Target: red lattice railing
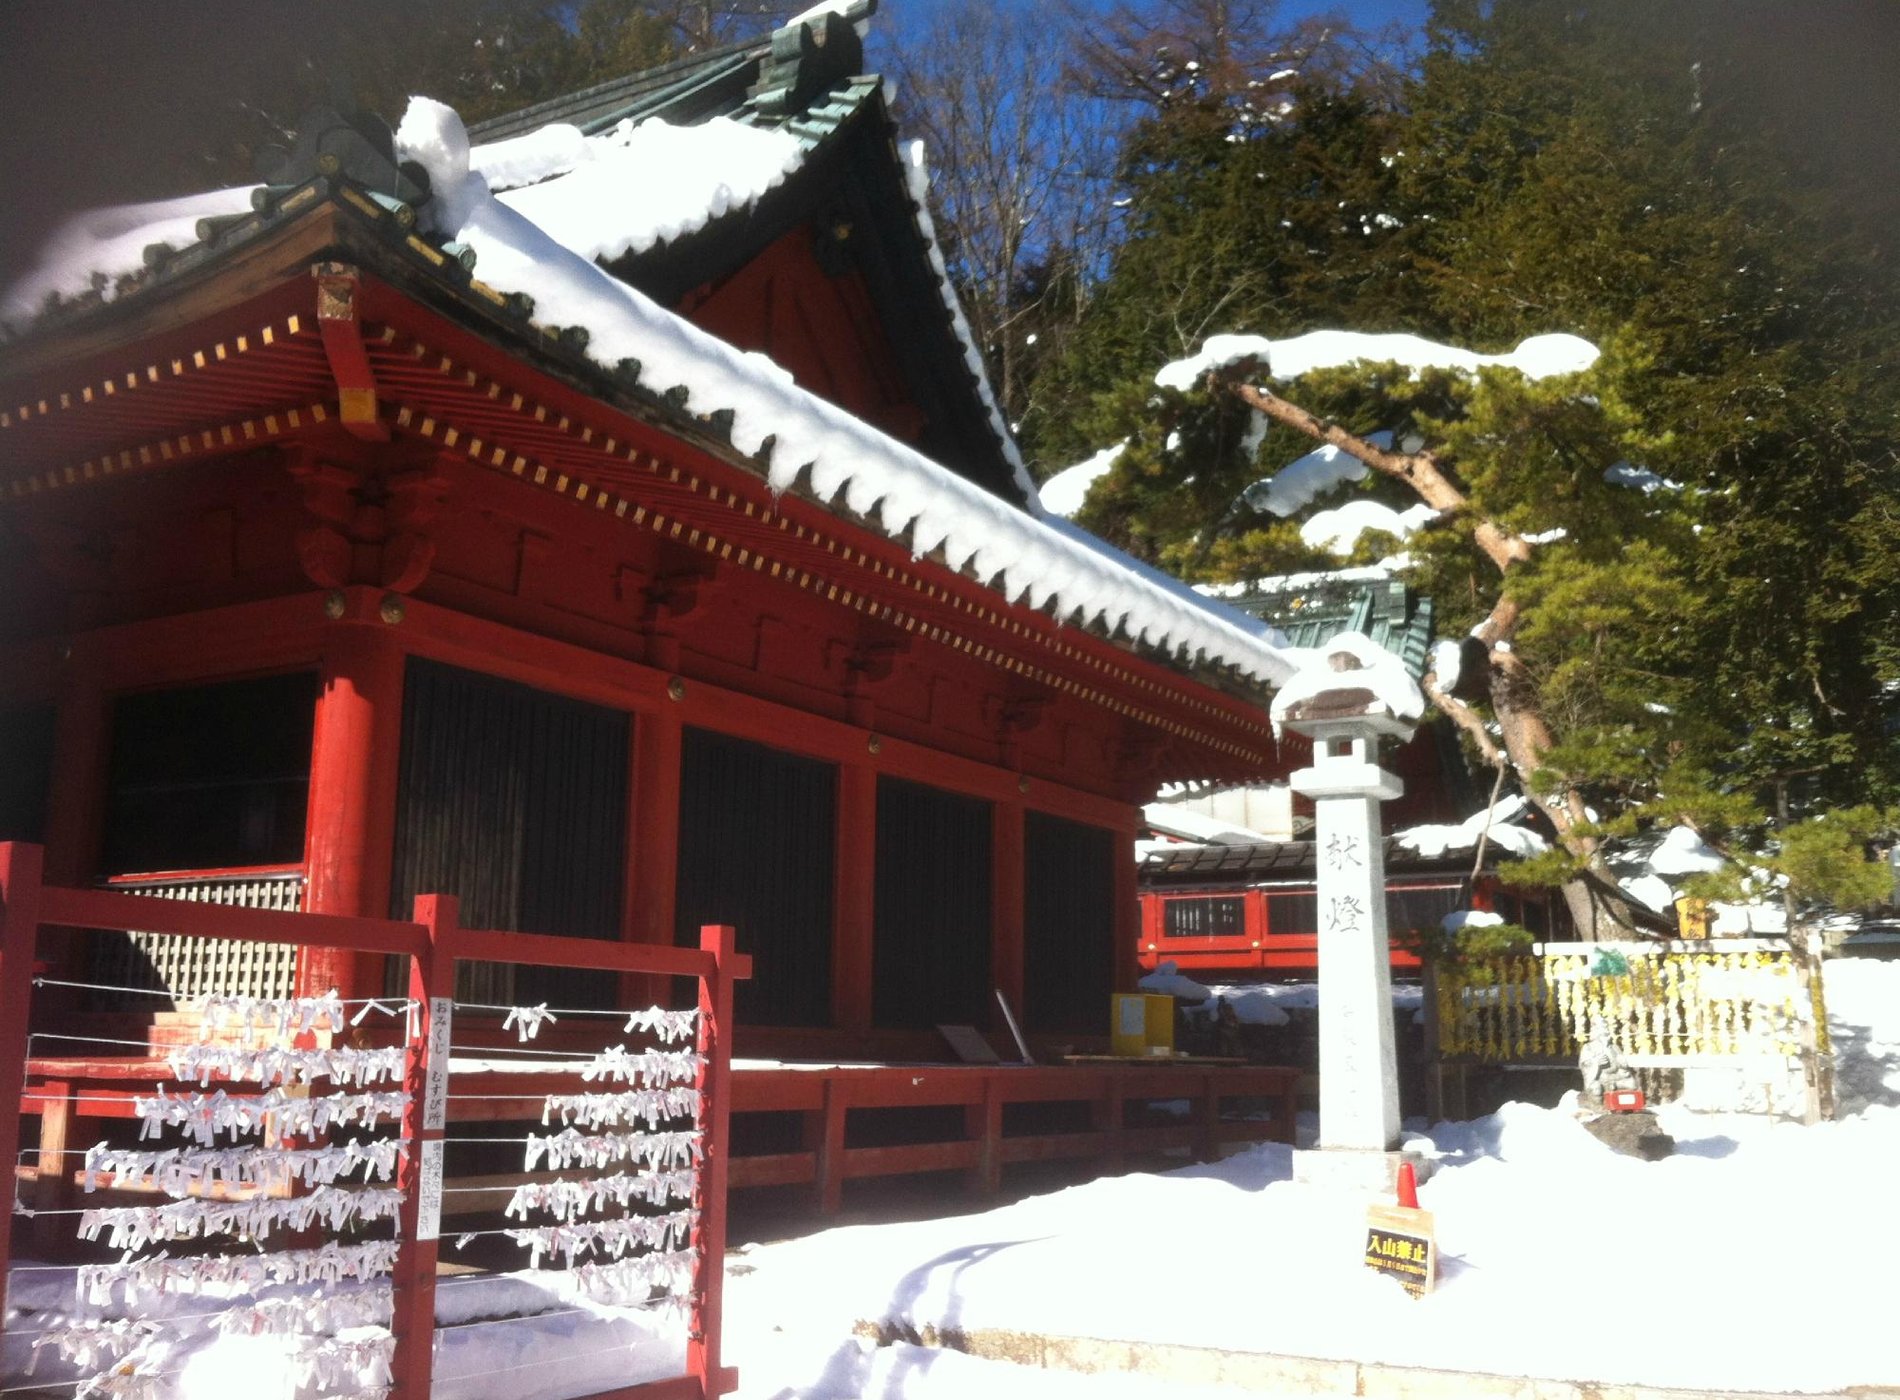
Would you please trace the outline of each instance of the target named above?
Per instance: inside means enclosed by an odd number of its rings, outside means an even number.
[[[718,1396],[737,1386],[720,1353],[733,981],[750,975],[727,926],[708,926],[697,949],[462,929],[453,897],[419,897],[413,923],[244,908],[43,884],[39,847],[0,843],[0,1083],[24,1085],[20,1112],[0,1111],[0,1153],[14,1198],[0,1204],[0,1318],[17,1271],[71,1267],[15,1262],[16,1220],[30,1221],[38,1237],[75,1215],[81,1239],[118,1241],[119,1260],[74,1269],[72,1312],[83,1312],[88,1293],[126,1306],[111,1318],[22,1327],[99,1355],[132,1334],[147,1338],[178,1309],[137,1310],[135,1297],[195,1292],[197,1282],[309,1281],[333,1270],[374,1297],[387,1331],[362,1341],[361,1317],[332,1309],[333,1332],[296,1334],[339,1366],[371,1349],[388,1372],[356,1390],[415,1400],[430,1396],[438,1347],[438,1259],[448,1151],[515,1142],[527,1145],[521,1169],[480,1177],[481,1199],[510,1193],[512,1210],[552,1209],[551,1221],[473,1231],[577,1263],[582,1285],[614,1284],[613,1307],[666,1306],[684,1325],[682,1362],[671,1375],[585,1391],[590,1400]],[[102,929],[391,954],[408,963],[408,998],[369,1002],[348,1024],[335,999],[211,999],[204,1011],[223,1031],[156,1061],[145,1047],[35,1054],[33,1046],[81,1039],[32,1022],[41,942]],[[688,976],[698,984],[696,1011],[566,1011],[558,1046],[530,1047],[548,1007],[511,1008],[516,1045],[494,1019],[455,1029],[455,965],[472,960],[598,971],[623,987]],[[485,1139],[450,1133],[450,1120],[497,1121],[490,1088],[498,1079],[538,1113],[566,1115],[541,1134]],[[119,1141],[82,1151],[66,1145],[73,1122],[120,1122]],[[101,1181],[125,1206],[67,1208],[76,1176],[88,1193]],[[645,1046],[600,1045],[583,1027],[621,1031],[647,1033]],[[534,1170],[539,1156],[565,1167],[612,1164],[610,1178]],[[261,1327],[270,1308],[239,1289],[247,1322]],[[354,1027],[374,1010],[395,1024],[380,1034]],[[23,1118],[39,1118],[39,1142],[21,1152]],[[401,1085],[387,1092],[353,1093],[382,1075]],[[143,1140],[182,1127],[185,1147]],[[177,1238],[195,1241],[183,1251],[137,1249]],[[454,1112],[455,1098],[484,1100],[486,1111]],[[322,1099],[307,1086],[327,1077],[336,1092]],[[142,1120],[141,1141],[127,1142],[125,1120]],[[373,1131],[399,1113],[399,1136]],[[359,1168],[365,1185],[334,1183]],[[458,1078],[479,1092],[456,1096]]]

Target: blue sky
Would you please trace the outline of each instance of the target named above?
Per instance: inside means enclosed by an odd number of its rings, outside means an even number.
[[[1428,9],[1428,0],[1322,0],[1281,0],[1284,16],[1293,19],[1312,14],[1336,12],[1365,27],[1374,28],[1396,21],[1416,27],[1422,26]],[[908,15],[926,13],[941,0],[882,0],[880,20],[901,23]],[[1114,0],[1086,0],[1093,8],[1107,9]]]

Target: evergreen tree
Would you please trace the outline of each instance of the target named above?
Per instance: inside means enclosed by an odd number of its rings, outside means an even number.
[[[1887,802],[1899,787],[1900,531],[1894,530],[1896,385],[1883,366],[1900,324],[1884,250],[1847,173],[1800,180],[1784,135],[1743,97],[1764,69],[1713,20],[1720,6],[1532,0],[1501,7],[1449,0],[1436,7],[1429,54],[1396,113],[1339,90],[1303,95],[1284,124],[1238,141],[1220,113],[1200,127],[1177,111],[1139,127],[1127,148],[1129,232],[1062,365],[1067,403],[1038,427],[1043,461],[1059,466],[1113,440],[1128,445],[1085,509],[1084,523],[1194,579],[1312,567],[1321,558],[1296,529],[1236,504],[1253,472],[1329,440],[1374,464],[1360,490],[1394,505],[1423,496],[1441,515],[1409,542],[1412,581],[1436,598],[1449,635],[1476,628],[1485,645],[1476,702],[1436,695],[1483,753],[1509,763],[1552,812],[1567,850],[1548,873],[1590,861],[1602,835],[1685,820],[1715,839],[1760,848],[1771,799]],[[1144,374],[1212,331],[1250,330],[1281,337],[1318,325],[1421,332],[1495,351],[1537,331],[1580,331],[1606,349],[1586,378],[1530,384],[1502,370],[1471,377],[1363,366],[1312,375],[1263,395],[1253,375],[1236,373],[1211,395],[1157,395]],[[1365,535],[1346,563],[1391,551],[1393,536]],[[1382,214],[1359,234],[1327,211]]]

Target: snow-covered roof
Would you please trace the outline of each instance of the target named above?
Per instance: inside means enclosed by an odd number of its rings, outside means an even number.
[[[150,245],[181,247],[197,241],[199,220],[250,212],[253,186],[216,190],[169,200],[85,210],[61,223],[41,249],[35,264],[0,294],[0,325],[21,330],[45,309],[50,300],[78,298],[95,291],[110,300],[120,279],[142,270],[145,250]]]
[[[1143,810],[1144,821],[1151,830],[1196,844],[1241,845],[1265,843],[1273,839],[1260,832],[1219,819],[1174,803],[1157,801],[1146,805]]]
[[[533,220],[534,201],[492,195],[472,161],[459,117],[443,104],[415,98],[396,137],[400,152],[429,170],[438,234],[474,249],[485,282],[503,292],[529,295],[542,322],[588,329],[587,354],[604,367],[637,361],[640,383],[653,392],[685,396],[685,408],[698,415],[729,414],[731,443],[747,455],[765,458],[769,483],[783,491],[802,479],[821,500],[838,503],[907,542],[918,556],[939,553],[947,563],[1065,620],[1095,622],[1185,661],[1229,666],[1259,682],[1274,684],[1291,671],[1265,624],[1211,602],[1063,521],[1046,522],[1027,514],[796,384],[789,373],[761,354],[738,351],[616,279],[593,260],[620,216],[611,202],[557,199],[559,237]],[[762,145],[749,167],[759,181],[770,184],[775,159]],[[753,134],[737,127],[717,139],[741,145]],[[550,182],[557,186],[590,165]]]
[[[1118,552],[1067,522],[1024,511],[796,384],[789,373],[763,355],[735,349],[616,278],[595,262],[679,233],[755,200],[797,165],[796,142],[782,133],[716,119],[692,128],[655,121],[576,140],[573,129],[472,150],[460,117],[442,104],[416,98],[397,135],[398,157],[417,161],[429,172],[431,197],[422,210],[423,232],[472,250],[487,287],[531,298],[539,325],[586,328],[586,356],[622,377],[637,362],[637,385],[698,418],[728,417],[732,446],[759,462],[774,489],[802,488],[1017,601],[1142,645],[1180,665],[1224,667],[1261,686],[1277,685],[1292,669],[1272,628]],[[197,218],[249,210],[249,191],[235,190],[164,204],[99,211],[72,222],[69,234],[4,302],[10,313],[31,320],[50,290],[76,291],[136,269],[146,244],[194,240]],[[483,171],[503,182],[533,180],[496,196]]]

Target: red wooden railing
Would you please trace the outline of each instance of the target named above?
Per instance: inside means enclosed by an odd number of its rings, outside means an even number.
[[[707,1400],[736,1388],[737,1374],[721,1362],[723,1256],[725,1244],[733,980],[750,976],[750,958],[736,954],[730,926],[707,926],[698,949],[463,929],[454,897],[427,894],[417,899],[413,922],[241,908],[43,884],[40,847],[0,842],[0,1086],[26,1083],[37,948],[42,932],[119,930],[271,942],[405,958],[412,1011],[406,1032],[404,1088],[410,1096],[402,1127],[408,1143],[395,1182],[405,1193],[397,1223],[397,1254],[393,1278],[394,1400],[425,1400],[431,1391],[439,1221],[426,1218],[419,1188],[425,1164],[439,1173],[444,1117],[427,1111],[431,1076],[431,1015],[453,993],[455,966],[461,960],[510,962],[657,978],[685,976],[697,981],[701,1160],[693,1247],[697,1255],[685,1370],[680,1376],[597,1393],[586,1400],[687,1397]],[[6,1163],[6,1198],[0,1202],[0,1315],[4,1315],[13,1248],[22,1113],[0,1106],[0,1162]],[[436,1064],[439,1082],[449,1067]]]

